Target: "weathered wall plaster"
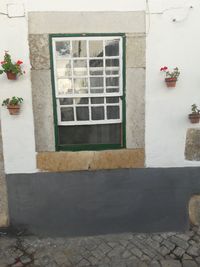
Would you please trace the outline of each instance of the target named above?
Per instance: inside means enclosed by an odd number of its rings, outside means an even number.
[[[53,114],[52,91],[51,82],[51,77],[50,70],[32,70],[31,73],[32,88],[33,106],[34,116],[35,128],[36,150],[37,152],[44,151],[55,151],[54,123]]]
[[[31,69],[34,70],[46,70],[50,69],[50,64],[49,45],[49,38],[48,34],[29,34],[29,39],[30,55]]]
[[[192,129],[192,128],[187,130],[186,138],[185,151],[185,156],[186,160],[195,161],[200,161],[200,129]]]
[[[194,225],[199,226],[200,224],[200,195],[193,195],[190,200],[189,203],[189,214],[190,222]]]

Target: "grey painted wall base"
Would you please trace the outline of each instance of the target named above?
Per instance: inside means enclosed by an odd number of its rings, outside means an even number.
[[[59,173],[47,173],[25,174],[7,175],[10,221],[14,227],[22,226],[27,228],[30,233],[46,236],[84,236],[111,233],[130,232],[151,232],[174,231],[183,231],[188,228],[189,224],[188,211],[188,203],[191,195],[200,193],[200,168],[164,168],[160,169],[136,169],[120,170],[98,171],[90,171]]]

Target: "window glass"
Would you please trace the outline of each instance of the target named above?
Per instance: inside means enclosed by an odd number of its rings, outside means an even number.
[[[87,56],[86,41],[84,40],[75,40],[77,41],[72,41],[72,56],[75,57],[85,57]]]
[[[61,78],[67,76],[71,76],[71,60],[57,60],[56,64],[57,68],[57,74],[58,78]]]
[[[98,41],[96,40],[92,40],[90,41],[89,42],[89,56],[92,57],[103,57],[103,42],[102,40]]]
[[[64,107],[66,108],[61,108],[61,121],[74,121],[74,115],[73,108],[68,108]]]
[[[65,94],[71,94],[73,93],[72,84],[72,79],[58,79],[58,92],[60,95]]]
[[[118,119],[119,117],[119,106],[107,106],[107,118],[110,119]]]
[[[60,105],[72,105],[73,103],[73,98],[60,98],[59,101],[60,101]]]
[[[119,41],[118,39],[116,40],[107,40],[106,42],[105,51],[105,55],[108,56],[119,56]]]
[[[101,36],[93,37],[82,36],[80,37],[53,37],[53,55],[55,90],[58,127],[58,143],[61,145],[94,144],[122,144],[122,94],[123,90],[122,85],[122,54],[120,49],[122,49],[122,37]]]
[[[73,63],[73,72],[74,76],[83,76],[87,75],[87,61],[85,60],[74,60]]]
[[[77,120],[80,121],[84,121],[89,120],[89,108],[87,107],[76,107]]]
[[[70,56],[71,50],[70,41],[57,41],[56,44],[56,56],[60,58],[65,58]]]
[[[91,108],[92,110],[92,120],[104,120],[104,107],[93,107]]]

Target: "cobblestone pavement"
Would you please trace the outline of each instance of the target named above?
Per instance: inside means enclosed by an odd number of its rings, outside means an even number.
[[[194,227],[186,233],[172,233],[150,234],[135,234],[131,233],[112,235],[106,235],[93,237],[75,238],[40,238],[33,236],[23,236],[19,234],[16,236],[9,236],[4,232],[0,232],[0,267],[21,267],[25,266],[32,267],[101,267],[187,267],[196,267],[200,266],[200,228]]]

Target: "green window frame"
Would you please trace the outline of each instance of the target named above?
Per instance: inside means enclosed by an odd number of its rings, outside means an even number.
[[[51,73],[52,89],[53,103],[54,123],[55,141],[56,151],[71,151],[94,150],[120,149],[127,147],[126,146],[126,109],[125,100],[126,96],[125,91],[125,83],[126,79],[125,75],[126,71],[125,66],[126,53],[125,49],[126,45],[126,39],[124,33],[113,33],[105,34],[50,34],[49,37],[50,61],[51,65]],[[59,134],[58,130],[61,123],[66,123],[66,126],[70,125],[75,126],[80,123],[78,121],[73,124],[73,122],[62,122],[58,111],[60,104],[57,91],[57,84],[55,72],[55,40],[66,40],[63,38],[67,38],[70,40],[75,40],[72,38],[80,38],[77,40],[82,40],[81,38],[86,38],[88,37],[94,38],[99,38],[99,40],[104,39],[118,37],[121,39],[122,50],[121,51],[121,73],[120,71],[121,79],[121,88],[122,92],[120,96],[121,102],[121,111],[120,109],[121,115],[121,143],[115,144],[111,144],[107,143],[103,144],[70,144],[61,145],[59,142]],[[91,125],[90,123],[86,123],[86,125]],[[104,104],[106,101],[104,99]],[[100,122],[96,124],[101,124]],[[106,99],[105,94],[104,97]]]

